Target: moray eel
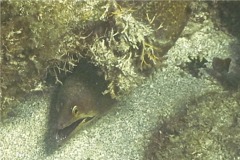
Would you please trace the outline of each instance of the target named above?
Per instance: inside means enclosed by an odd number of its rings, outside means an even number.
[[[72,135],[83,126],[96,117],[101,113],[107,109],[113,104],[113,100],[108,96],[101,94],[105,90],[104,85],[100,85],[98,82],[97,76],[93,77],[86,77],[86,75],[77,73],[78,74],[73,74],[68,77],[64,82],[64,83],[60,88],[57,95],[56,110],[58,113],[57,124],[56,142],[61,143]]]

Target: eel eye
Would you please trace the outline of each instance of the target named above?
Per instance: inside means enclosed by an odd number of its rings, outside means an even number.
[[[72,114],[75,115],[78,113],[78,109],[76,105],[72,108]]]

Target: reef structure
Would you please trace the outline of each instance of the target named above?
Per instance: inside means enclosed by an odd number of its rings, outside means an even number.
[[[104,94],[109,93],[112,97],[116,99],[129,92],[151,74],[155,68],[159,68],[163,65],[164,56],[177,39],[184,27],[188,18],[189,13],[188,6],[189,2],[173,2],[158,1],[154,2],[150,1],[136,2],[104,1],[57,1],[51,2],[26,0],[28,1],[1,1],[1,28],[2,32],[1,37],[1,106],[1,117],[6,117],[10,111],[9,104],[18,101],[27,93],[47,90],[50,77],[54,77],[54,82],[61,83],[65,76],[81,63],[81,60],[86,60],[101,70],[108,84],[105,90]]]

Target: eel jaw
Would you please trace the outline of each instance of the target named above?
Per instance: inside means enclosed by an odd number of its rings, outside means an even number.
[[[69,137],[75,130],[78,126],[82,126],[93,119],[95,116],[91,117],[89,117],[80,119],[65,127],[61,129],[57,129],[56,137],[56,141],[59,143],[60,143]]]

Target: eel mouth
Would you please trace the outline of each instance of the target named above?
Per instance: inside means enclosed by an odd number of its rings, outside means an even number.
[[[89,117],[81,119],[80,119],[74,122],[68,126],[64,128],[60,129],[57,130],[56,137],[57,142],[61,142],[70,136],[71,132],[72,134],[78,126],[83,125],[88,122],[92,120],[95,117]]]

